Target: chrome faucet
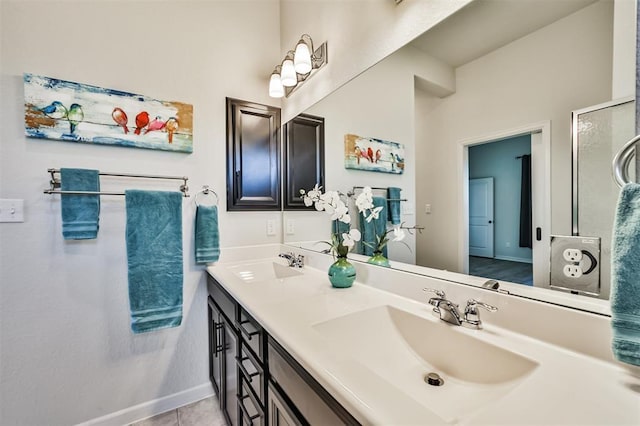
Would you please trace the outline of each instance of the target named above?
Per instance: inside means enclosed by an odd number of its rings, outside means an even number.
[[[304,265],[304,256],[302,255],[295,255],[294,253],[290,252],[288,253],[281,253],[277,256],[287,259],[288,262],[288,266],[298,268],[302,268]]]
[[[430,298],[428,303],[434,306],[433,311],[441,320],[454,325],[475,329],[482,329],[482,324],[477,307],[481,307],[491,312],[495,312],[499,309],[491,305],[472,299],[468,301],[463,316],[459,310],[459,305],[447,300],[444,291],[424,287],[423,291],[435,293],[437,297]]]

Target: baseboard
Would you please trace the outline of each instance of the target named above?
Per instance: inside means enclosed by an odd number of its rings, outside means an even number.
[[[532,259],[522,258],[507,256],[496,256],[493,258],[500,260],[510,261],[523,263],[527,263],[531,264],[533,263]]]
[[[211,383],[206,383],[174,394],[153,400],[140,404],[97,418],[79,424],[78,426],[106,426],[125,425],[154,416],[203,399],[213,395],[214,391]]]

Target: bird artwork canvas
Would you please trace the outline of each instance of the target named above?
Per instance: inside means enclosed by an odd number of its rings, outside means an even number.
[[[102,144],[193,153],[193,105],[172,101],[162,101],[141,95],[79,83],[25,73],[24,78],[25,113],[25,134],[30,137],[74,142]]]
[[[346,134],[344,138],[345,154],[345,168],[350,169],[397,174],[401,174],[404,172],[405,160],[404,144],[372,138],[359,136],[354,134]]]

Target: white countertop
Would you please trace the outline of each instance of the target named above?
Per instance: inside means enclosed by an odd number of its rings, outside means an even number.
[[[434,322],[440,327],[453,327],[432,316],[431,306],[356,282],[350,289],[336,289],[331,287],[325,271],[305,266],[302,275],[281,280],[276,279],[247,282],[239,278],[233,270],[234,266],[257,261],[254,252],[247,251],[248,261],[221,262],[206,269],[283,347],[361,423],[395,425],[403,424],[536,425],[640,425],[640,378],[634,369],[628,369],[488,324],[483,330],[472,330],[457,326],[453,332],[467,334],[535,361],[539,366],[500,398],[482,405],[459,418],[446,415],[437,407],[385,376],[384,371],[374,371],[358,358],[318,332],[314,325],[349,314],[381,306],[390,306]],[[287,264],[283,259],[269,258],[265,260]]]

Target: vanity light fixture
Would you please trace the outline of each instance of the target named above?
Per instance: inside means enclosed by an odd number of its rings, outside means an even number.
[[[279,98],[283,97],[285,93],[284,91],[284,87],[281,80],[281,67],[279,64],[274,70],[270,78],[269,89],[269,96],[275,98]]]
[[[313,41],[308,34],[303,34],[297,44],[294,51],[288,51],[281,65],[276,66],[271,76],[269,86],[269,95],[274,98],[287,97],[308,78],[316,70],[320,68],[327,63],[327,42],[324,43],[314,50]]]

